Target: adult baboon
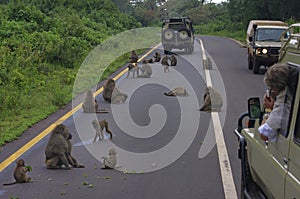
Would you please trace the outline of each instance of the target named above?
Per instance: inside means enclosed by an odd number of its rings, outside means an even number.
[[[160,62],[161,58],[161,55],[157,52],[155,52],[154,57],[154,62]]]
[[[141,71],[141,75],[138,76],[144,78],[149,78],[152,74],[152,69],[147,60],[143,60],[141,68],[138,69]]]
[[[177,87],[172,90],[166,93],[163,93],[167,96],[188,96],[188,93],[185,88],[181,87]]]
[[[116,85],[114,80],[111,78],[109,78],[106,82],[106,83],[103,88],[103,97],[105,101],[111,102],[112,95],[113,89],[114,91],[115,85]]]
[[[151,58],[146,61],[149,63],[154,63],[153,59]]]
[[[204,102],[202,108],[201,106],[200,111],[215,112],[220,112],[223,104],[223,100],[221,95],[217,90],[210,86],[209,86],[205,89],[205,93],[203,99]]]
[[[92,91],[90,90],[89,89],[86,93],[85,99],[84,100],[82,104],[83,111],[87,113],[95,113],[98,109],[98,104],[96,100],[93,95]]]
[[[177,64],[177,59],[175,55],[173,54],[170,56],[171,66],[176,66]]]
[[[136,63],[128,63],[130,64],[126,67],[128,67],[127,78],[128,78],[130,73],[134,74],[133,75],[133,78],[135,78],[135,74],[136,72],[138,77],[139,75],[139,69]]]
[[[103,161],[103,168],[101,169],[114,169],[116,165],[117,161],[116,152],[117,151],[113,148],[109,150],[109,152],[108,157],[102,157]]]
[[[105,127],[106,132],[110,135],[110,139],[112,139],[113,135],[111,131],[110,131],[108,127],[108,123],[105,119],[100,121],[99,121],[95,119],[92,122],[92,124],[94,128],[96,131],[96,132],[93,142],[96,142],[97,136],[99,139],[99,141],[104,139],[104,136],[103,131]]]
[[[124,103],[127,100],[128,96],[128,95],[122,92],[116,87],[115,87],[112,94],[111,103],[116,104]]]
[[[138,55],[137,54],[133,49],[130,54],[129,63],[137,63],[138,61]]]
[[[70,141],[72,137],[71,133],[70,133],[68,128],[64,125],[62,124],[58,124],[52,132],[48,141],[48,143],[45,150],[46,161],[45,162],[48,169],[57,169],[62,168],[63,165],[65,169],[70,169],[70,165],[77,168],[83,168],[84,166],[85,165],[80,165],[78,164],[76,159],[72,156],[71,157],[72,145]]]
[[[16,165],[17,165],[15,169],[14,170],[14,174],[13,174],[15,181],[16,182],[3,184],[3,186],[12,185],[18,183],[22,183],[29,182],[31,179],[32,178],[28,176],[27,177],[26,172],[30,171],[25,165],[25,161],[22,159],[20,159],[16,161]]]
[[[168,59],[169,61],[169,56],[164,56],[162,60],[161,59],[161,63],[164,68],[164,72],[168,72],[169,70],[169,66]]]

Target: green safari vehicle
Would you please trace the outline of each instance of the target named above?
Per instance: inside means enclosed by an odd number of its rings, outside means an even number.
[[[282,38],[282,46],[280,52],[279,63],[288,63],[292,72],[290,74],[290,81],[288,85],[292,93],[293,97],[292,104],[288,118],[288,130],[284,134],[278,133],[276,142],[271,142],[263,141],[259,135],[258,128],[261,124],[263,112],[260,106],[260,102],[258,97],[253,97],[248,99],[248,112],[244,113],[239,117],[238,126],[235,130],[239,143],[238,156],[241,161],[241,198],[267,198],[290,199],[300,198],[300,113],[299,109],[300,103],[300,83],[299,79],[300,61],[300,24],[292,24],[284,34],[289,31],[289,38]]]

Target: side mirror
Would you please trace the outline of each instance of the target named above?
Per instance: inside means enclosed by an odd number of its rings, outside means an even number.
[[[248,99],[248,111],[250,119],[260,119],[261,117],[262,112],[261,114],[260,100],[259,97],[253,97]]]

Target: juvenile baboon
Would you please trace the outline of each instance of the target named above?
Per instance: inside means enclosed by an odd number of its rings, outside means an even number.
[[[83,165],[79,165],[76,160],[72,155],[71,157],[72,145],[70,141],[72,137],[72,136],[69,131],[69,130],[65,125],[61,124],[58,124],[52,132],[48,141],[48,143],[45,150],[46,161],[45,162],[48,169],[57,169],[62,168],[63,165],[66,169],[70,169],[70,164],[74,167],[81,168],[85,167]]]
[[[162,60],[161,59],[161,63],[164,68],[164,72],[169,72],[169,66],[168,59],[169,61],[169,56],[164,56]]]
[[[157,52],[155,52],[154,57],[154,62],[160,62],[161,58],[161,55]]]
[[[171,66],[176,66],[177,64],[177,59],[175,55],[173,54],[170,56]]]
[[[141,75],[139,75],[139,77],[148,78],[152,75],[152,69],[147,60],[143,60],[141,68],[138,69],[141,71]]]
[[[200,111],[215,112],[220,112],[223,104],[223,100],[221,95],[217,90],[210,86],[209,86],[205,89],[205,93],[203,99],[204,102],[202,108],[201,106]]]
[[[185,88],[181,87],[177,87],[172,90],[166,93],[163,93],[167,96],[188,96],[188,93]]]
[[[130,54],[129,62],[131,63],[135,63],[138,62],[138,55],[137,54],[133,49]]]
[[[114,80],[111,78],[109,78],[106,82],[106,83],[103,88],[103,97],[105,101],[111,102],[112,95],[113,89],[114,91],[115,85],[116,85]]]
[[[13,174],[15,181],[16,182],[3,184],[3,186],[12,185],[18,183],[25,183],[30,181],[31,179],[32,178],[28,176],[27,177],[26,172],[30,171],[25,165],[25,161],[22,159],[20,159],[16,161],[16,165],[17,165],[15,169],[14,170],[14,174]]]
[[[110,78],[110,80],[109,78],[104,86],[103,92],[103,96],[104,100],[105,100],[111,103],[124,103],[128,97],[128,95],[124,93],[123,93],[117,88],[114,80]]]
[[[104,136],[103,131],[105,127],[106,132],[110,135],[110,139],[112,139],[113,135],[111,131],[110,131],[108,127],[108,123],[105,119],[100,121],[99,121],[95,119],[92,122],[92,124],[94,128],[96,131],[96,132],[93,142],[96,142],[97,136],[99,139],[99,141],[104,139]]]
[[[135,74],[136,72],[138,77],[139,75],[139,69],[136,63],[128,63],[130,64],[126,67],[128,67],[127,78],[128,78],[130,73],[134,74],[133,75],[133,78],[135,78]]]
[[[103,161],[103,168],[101,169],[114,169],[116,165],[117,161],[116,152],[117,151],[113,148],[109,150],[109,152],[108,157],[102,157]]]

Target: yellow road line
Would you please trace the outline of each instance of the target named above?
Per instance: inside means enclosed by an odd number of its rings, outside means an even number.
[[[31,148],[40,141],[46,136],[59,124],[60,124],[66,120],[79,110],[82,106],[82,102],[74,108],[68,112],[63,116],[53,123],[43,131],[27,143],[22,147],[15,152],[2,162],[0,164],[0,172],[1,172],[13,162]],[[159,44],[154,47],[150,49],[147,53],[138,60],[139,62],[147,56],[159,46],[161,44]],[[127,67],[113,78],[115,80],[119,79],[128,69]],[[103,86],[96,91],[94,95],[99,95],[103,90]]]

